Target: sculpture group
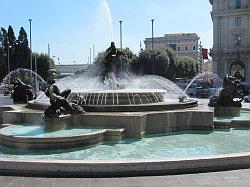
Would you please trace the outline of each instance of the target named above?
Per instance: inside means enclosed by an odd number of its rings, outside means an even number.
[[[116,66],[119,60],[121,55],[123,55],[122,51],[118,50],[115,46],[115,43],[113,42],[111,42],[111,46],[106,50],[104,62],[103,67],[103,69],[100,75],[101,82],[106,85],[110,86],[113,88],[118,88],[119,86],[119,85],[116,79]],[[111,85],[108,85],[109,84]]]
[[[28,101],[36,99],[37,96],[35,91],[31,85],[26,84],[23,82],[18,78],[13,78],[10,82],[13,86],[13,90],[11,95],[11,99],[12,97],[14,103],[27,103]]]
[[[240,80],[239,80],[232,76],[226,75],[223,82],[223,88],[220,92],[220,94],[215,96],[211,97],[209,104],[209,106],[214,107],[238,107],[240,108],[242,106],[241,103],[243,101],[244,95],[241,89],[240,88]]]
[[[85,112],[82,107],[81,107],[75,103],[70,103],[67,99],[67,98],[71,92],[70,88],[61,92],[57,86],[55,84],[55,80],[56,70],[54,69],[52,69],[48,71],[48,75],[46,89],[45,87],[44,91],[46,95],[50,100],[50,104],[52,104],[44,111],[45,117],[57,117],[61,115],[72,114],[79,114],[81,115],[85,113]]]

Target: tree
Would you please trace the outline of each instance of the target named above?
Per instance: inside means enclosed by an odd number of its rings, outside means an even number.
[[[170,47],[161,46],[160,48],[166,52],[168,57],[169,57],[169,66],[166,73],[166,77],[171,80],[173,80],[176,76],[177,59],[177,55],[175,51]]]
[[[39,75],[45,80],[46,80],[47,72],[49,69],[54,68],[55,65],[53,59],[49,58],[49,56],[48,55],[43,53],[39,54],[37,53],[33,53],[32,57],[33,67],[35,67],[35,59],[36,57],[37,67],[37,71],[38,75]]]
[[[136,58],[136,54],[134,54],[128,47],[123,49],[120,51],[124,54],[121,56],[121,60],[116,64],[116,68],[117,72],[121,72],[121,67],[122,67],[122,71],[125,72],[128,70],[130,65],[134,58]],[[122,66],[121,65],[122,62]]]
[[[21,27],[19,32],[19,36],[18,37],[16,50],[17,56],[17,63],[19,68],[24,68],[28,69],[30,64],[29,60],[30,58],[30,53],[29,44],[26,31],[25,31],[23,27]]]
[[[14,31],[11,25],[10,24],[8,28],[7,39],[7,47],[6,45],[7,51],[9,47],[9,51],[6,52],[9,53],[9,63],[10,71],[17,69],[18,66],[17,61],[17,56],[16,52],[17,54],[16,45],[16,38],[14,32]]]
[[[198,61],[188,56],[181,56],[183,57],[178,57],[177,60],[177,69],[176,74],[177,72],[176,76],[182,78],[193,78],[198,72]]]
[[[166,73],[169,65],[170,59],[168,56],[168,53],[163,48],[159,47],[159,48],[154,49],[156,50],[148,49],[143,50],[139,53],[139,57],[136,60],[133,65],[138,68],[139,66],[139,70],[136,71],[142,74],[153,74],[153,65],[154,65],[154,73],[155,75],[159,75],[165,77],[168,75]],[[154,60],[154,64],[153,64],[153,60]]]
[[[7,55],[7,31],[3,28],[1,26],[0,35],[0,80],[4,79],[3,78],[7,73],[7,65],[6,61]]]

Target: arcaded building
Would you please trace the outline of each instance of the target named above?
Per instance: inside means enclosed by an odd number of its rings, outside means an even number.
[[[250,0],[210,0],[212,7],[211,15],[213,23],[213,47],[210,51],[210,56],[212,56],[214,64],[214,72],[223,77],[227,74],[238,77],[244,82],[250,86]]]

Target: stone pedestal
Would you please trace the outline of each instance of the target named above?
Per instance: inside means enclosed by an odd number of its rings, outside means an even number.
[[[53,131],[67,129],[68,125],[70,125],[70,123],[71,115],[61,115],[58,117],[44,117],[44,127],[45,131]]]
[[[227,116],[236,117],[240,116],[240,109],[242,108],[238,107],[215,107],[214,110],[214,116],[217,117]]]

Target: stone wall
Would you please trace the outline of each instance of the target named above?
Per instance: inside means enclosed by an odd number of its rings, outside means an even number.
[[[121,112],[107,113],[88,113],[82,116],[79,115],[75,116],[71,116],[69,122],[72,127],[77,126],[97,127],[125,129],[125,137],[132,138],[136,138],[140,139],[146,134],[152,134],[172,132],[176,131],[193,130],[213,130],[213,112],[208,110],[207,111],[185,110],[179,110],[175,111],[168,111],[148,112],[132,113],[134,112],[126,113]],[[38,111],[16,110],[6,111],[7,109],[2,112],[3,123],[7,124],[22,123],[26,122],[33,123],[43,123],[43,111]]]

